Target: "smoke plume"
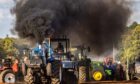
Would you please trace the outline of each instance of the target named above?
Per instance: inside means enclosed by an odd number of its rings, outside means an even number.
[[[113,45],[116,46],[125,27],[130,14],[128,3],[124,1],[126,0],[21,0],[16,3],[15,9],[16,21],[15,31],[17,31],[18,35],[23,38],[30,38],[30,39],[38,42],[42,42],[45,37],[52,36],[56,36],[60,34],[62,35],[64,34],[70,37],[72,44],[84,44],[90,46],[96,54],[100,54],[111,49],[112,49]]]

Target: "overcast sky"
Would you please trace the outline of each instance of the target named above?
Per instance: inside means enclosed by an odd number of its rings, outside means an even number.
[[[6,36],[8,34],[13,37],[14,35],[11,34],[10,29],[14,27],[14,22],[15,18],[12,14],[11,16],[10,10],[14,5],[14,4],[13,0],[0,0],[0,38],[2,38]],[[133,3],[131,7],[132,9],[132,14],[130,19],[129,20],[129,24],[133,22],[134,21],[138,21],[136,22],[140,23],[140,0],[131,0]]]

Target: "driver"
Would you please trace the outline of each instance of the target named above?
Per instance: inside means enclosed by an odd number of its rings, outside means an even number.
[[[64,45],[63,47],[62,43],[59,42],[57,45],[57,47],[55,49],[56,52],[59,53],[63,53],[64,51]]]
[[[55,47],[55,52],[57,53],[60,60],[62,60],[62,57],[64,56],[60,55],[64,53],[64,45],[63,47],[62,43],[59,42],[57,45],[56,49]]]

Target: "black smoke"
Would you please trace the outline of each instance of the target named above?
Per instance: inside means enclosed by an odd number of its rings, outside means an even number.
[[[38,42],[42,42],[45,37],[52,36],[56,36],[60,34],[64,34],[70,37],[72,44],[85,44],[91,47],[95,53],[100,54],[111,49],[112,49],[113,45],[116,46],[119,40],[128,20],[130,14],[129,5],[125,0],[21,0],[17,2],[15,7],[16,21],[15,31],[17,31],[18,35],[23,38],[30,38],[30,39]]]

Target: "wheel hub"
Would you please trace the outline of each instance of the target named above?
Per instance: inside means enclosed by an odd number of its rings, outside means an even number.
[[[103,76],[101,72],[99,71],[97,71],[93,73],[93,76],[94,80],[99,81],[101,80]]]
[[[7,83],[15,83],[15,75],[11,73],[9,73],[5,75],[4,82]]]

